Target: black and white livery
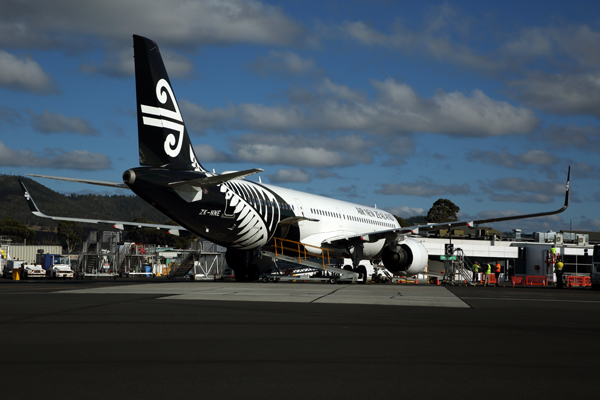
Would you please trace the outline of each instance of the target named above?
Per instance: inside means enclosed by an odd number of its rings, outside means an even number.
[[[123,183],[33,175],[32,176],[73,181],[129,189],[180,225],[174,226],[116,221],[58,217],[45,215],[38,209],[25,186],[21,184],[31,210],[36,215],[53,219],[110,224],[122,229],[129,227],[150,227],[169,230],[173,235],[186,230],[227,248],[226,257],[238,280],[253,280],[260,274],[253,261],[261,248],[269,244],[274,237],[293,240],[309,245],[329,249],[333,257],[352,257],[355,269],[362,259],[381,259],[387,269],[398,275],[415,275],[424,270],[429,255],[417,235],[440,226],[454,227],[549,215],[562,212],[568,207],[569,193],[569,170],[564,205],[558,210],[526,215],[408,227],[402,229],[394,216],[383,210],[265,184],[244,178],[264,170],[256,169],[236,172],[212,173],[202,166],[196,156],[157,44],[149,39],[134,35],[134,46],[140,167],[129,169],[123,173]],[[307,247],[308,251],[321,251],[311,247]]]

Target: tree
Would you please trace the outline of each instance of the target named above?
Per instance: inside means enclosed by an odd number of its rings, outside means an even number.
[[[33,244],[36,234],[34,230],[28,228],[23,224],[16,220],[14,220],[7,216],[5,216],[4,220],[0,220],[0,235],[5,236],[9,236],[13,237],[15,241],[27,241]]]
[[[75,247],[75,245],[81,242],[81,238],[82,230],[76,222],[72,221],[60,221],[57,228],[57,233],[58,237],[66,242],[67,248],[67,252],[70,254]]]
[[[433,205],[432,208],[428,211],[427,218],[427,223],[436,223],[449,222],[458,221],[457,214],[461,209],[448,199],[443,199],[439,198]]]
[[[402,218],[395,215],[394,216],[402,228],[403,227],[407,227],[412,225],[406,221]]]

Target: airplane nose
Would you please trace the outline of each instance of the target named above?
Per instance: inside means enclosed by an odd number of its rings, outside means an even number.
[[[132,170],[126,170],[123,175],[123,179],[124,183],[128,185],[132,185],[135,182],[136,176],[135,172]]]

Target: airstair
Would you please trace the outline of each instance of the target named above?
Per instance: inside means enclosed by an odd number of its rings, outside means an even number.
[[[224,252],[220,251],[217,245],[206,241],[202,242],[198,241],[192,241],[189,248],[180,252],[177,259],[172,263],[171,268],[167,277],[170,279],[178,277],[185,277],[186,279],[201,280],[213,280],[220,276],[222,271],[220,266],[223,265]]]
[[[450,264],[445,267],[444,276],[442,283],[444,284],[457,285],[465,285],[474,286],[476,283],[472,281],[472,269],[473,263],[468,258],[461,248],[456,248],[453,253],[456,259],[452,259]]]
[[[359,273],[351,270],[345,270],[334,265],[330,257],[328,249],[317,247],[286,239],[274,238],[273,246],[263,248],[260,253],[259,257],[267,257],[273,260],[274,268],[271,272],[263,275],[261,279],[264,282],[269,282],[306,280],[315,281],[326,281],[332,284],[340,282],[356,282],[359,278]],[[289,267],[282,270],[281,266],[285,263]]]
[[[87,240],[83,242],[81,251],[78,257],[75,269],[75,276],[83,279],[85,277],[117,277],[117,244],[121,237],[121,232],[97,231],[91,231]]]
[[[192,251],[184,251],[183,253],[179,254],[178,258],[174,261],[167,277],[169,279],[174,279],[174,278],[188,275],[193,268],[198,259],[199,254],[197,254]]]

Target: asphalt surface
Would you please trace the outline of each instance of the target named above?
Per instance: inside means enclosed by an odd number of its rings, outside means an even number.
[[[252,399],[304,399],[441,398],[532,399],[597,398],[600,367],[600,293],[585,289],[486,287],[436,287],[439,294],[454,295],[465,307],[327,303],[319,302],[262,301],[255,299],[202,300],[176,295],[199,287],[232,288],[241,293],[252,285],[268,294],[287,286],[292,290],[315,292],[323,290],[347,291],[346,286],[320,283],[241,284],[209,282],[176,282],[144,278],[132,280],[41,281],[31,282],[0,280],[0,322],[2,341],[0,352],[0,380],[3,399],[163,399],[167,398]],[[365,290],[377,293],[392,285],[372,285]],[[412,292],[401,285],[393,285],[399,295]]]

